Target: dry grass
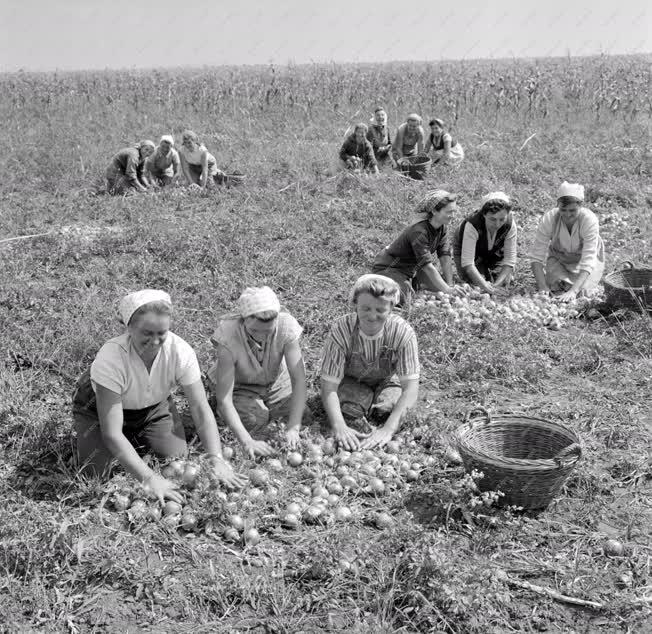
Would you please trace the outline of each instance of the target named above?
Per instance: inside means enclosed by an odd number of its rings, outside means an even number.
[[[233,95],[222,78],[177,74],[170,102],[158,100],[168,75],[145,75],[138,84],[113,75],[5,78],[15,89],[2,92],[0,111],[5,114],[1,238],[49,232],[49,236],[0,243],[0,343],[5,357],[0,369],[0,594],[6,631],[131,631],[374,632],[645,631],[650,619],[650,317],[628,314],[573,322],[556,332],[513,324],[479,338],[473,329],[446,326],[431,313],[415,311],[410,318],[418,331],[424,371],[418,411],[406,421],[406,430],[429,427],[407,451],[420,460],[430,453],[436,461],[416,484],[398,484],[380,503],[363,496],[350,499],[359,512],[350,524],[306,527],[292,533],[278,527],[278,514],[310,473],[298,470],[278,478],[279,497],[242,507],[264,536],[259,546],[243,548],[209,536],[188,536],[151,524],[129,527],[98,505],[110,488],[126,482],[119,474],[110,484],[81,480],[75,475],[69,409],[71,383],[105,340],[118,332],[112,305],[124,291],[150,285],[168,289],[178,306],[174,330],[193,345],[205,367],[210,356],[209,338],[216,316],[230,309],[244,285],[270,283],[303,326],[312,402],[316,402],[315,377],[322,342],[331,321],[345,311],[346,290],[382,245],[409,221],[414,200],[435,184],[461,193],[461,211],[470,212],[483,192],[503,188],[516,199],[524,254],[540,213],[549,208],[561,178],[585,182],[591,207],[600,215],[609,268],[622,259],[650,262],[649,127],[643,91],[636,94],[637,111],[593,107],[590,88],[607,76],[623,95],[629,79],[617,70],[622,60],[573,60],[571,76],[588,78],[584,88],[562,94],[570,73],[560,63],[546,65],[541,85],[549,88],[548,108],[495,104],[488,82],[500,74],[524,89],[532,64],[442,69],[468,99],[454,108],[438,95],[429,103],[416,99],[439,84],[432,68],[417,72],[404,100],[388,100],[394,121],[421,103],[424,114],[458,115],[455,130],[469,156],[459,170],[440,169],[422,184],[387,173],[378,181],[333,177],[327,171],[345,124],[372,108],[374,78],[383,77],[379,95],[397,95],[402,69],[292,70],[268,102],[262,89],[245,101],[241,92],[254,84],[236,71]],[[444,465],[443,443],[473,403],[565,421],[581,436],[586,454],[558,500],[539,516],[472,508],[469,494],[456,494],[463,472]],[[248,173],[247,187],[204,194],[177,192],[121,199],[89,194],[108,156],[125,142],[189,126],[198,129],[222,161]],[[574,598],[602,603],[603,609],[575,607],[525,588],[524,580]],[[370,511],[387,507],[397,523],[383,532],[368,524]],[[624,557],[608,558],[601,552],[605,539],[614,537],[626,544]],[[468,81],[477,69],[485,83],[473,102]],[[522,261],[517,288],[526,289],[533,282]],[[636,61],[630,84],[642,83],[646,72]],[[222,520],[218,503],[212,510],[217,528]]]

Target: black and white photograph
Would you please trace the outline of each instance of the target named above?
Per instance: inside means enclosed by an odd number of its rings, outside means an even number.
[[[402,4],[385,0],[239,0],[0,0],[0,607],[0,633],[341,634],[643,634],[652,632],[652,6],[647,0],[494,0]]]

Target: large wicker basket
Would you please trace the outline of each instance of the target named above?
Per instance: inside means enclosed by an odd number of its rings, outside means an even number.
[[[501,491],[504,495],[499,503],[531,509],[544,509],[557,494],[580,458],[582,453],[579,440],[575,433],[560,424],[542,419],[513,415],[490,416],[485,408],[479,407],[468,411],[464,424],[456,431],[457,447],[467,472],[474,470],[480,471],[485,475],[476,483],[482,491]]]
[[[424,180],[426,174],[432,163],[430,157],[424,154],[419,154],[421,155],[407,157],[408,161],[407,165],[401,165],[401,170],[403,173],[416,180]]]
[[[613,307],[623,307],[635,310],[639,309],[652,310],[652,269],[635,267],[631,261],[624,261],[613,272],[605,276],[603,281],[605,290],[606,302]]]

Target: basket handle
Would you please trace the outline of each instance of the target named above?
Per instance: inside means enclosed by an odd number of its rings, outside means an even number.
[[[628,260],[625,260],[620,262],[614,267],[614,271],[618,271],[629,270],[635,268],[634,263]]]
[[[573,443],[560,451],[553,459],[560,466],[567,461],[569,465],[575,464],[581,458],[582,454],[582,450],[581,446],[577,443]]]
[[[481,406],[477,406],[470,409],[466,414],[464,419],[464,423],[468,424],[472,427],[478,424],[487,424],[491,422],[491,417],[489,411],[485,407]],[[478,413],[484,417],[484,421],[473,421],[471,420],[474,415]]]

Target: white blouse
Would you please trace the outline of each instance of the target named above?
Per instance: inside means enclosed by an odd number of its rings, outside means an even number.
[[[159,403],[168,398],[178,385],[187,386],[201,380],[201,373],[195,352],[189,344],[169,331],[149,372],[132,344],[130,335],[126,333],[110,340],[102,346],[91,366],[91,381],[94,391],[98,384],[111,391],[121,395],[123,409],[142,409]]]

